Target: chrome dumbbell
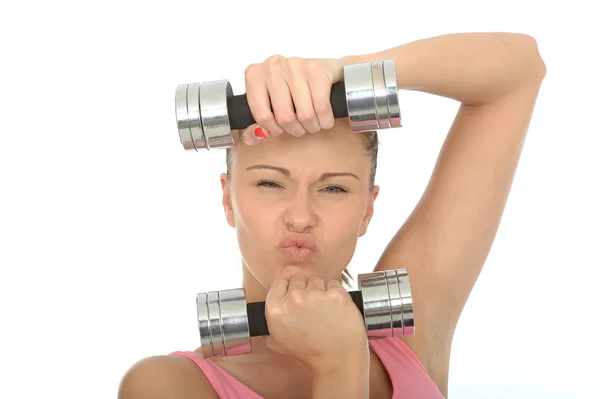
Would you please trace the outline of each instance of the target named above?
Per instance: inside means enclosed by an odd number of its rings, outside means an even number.
[[[237,355],[252,352],[250,337],[269,335],[265,314],[265,302],[246,303],[244,290],[240,288],[196,294],[196,302],[202,354],[206,358]],[[415,326],[411,290],[406,269],[398,269],[357,275],[359,291],[348,291],[364,318],[366,333],[369,339],[410,335],[414,334]]]
[[[232,134],[232,130],[243,129],[256,122],[251,113],[247,100],[246,94],[233,95],[231,84],[226,79],[201,83],[184,84],[177,86],[175,96],[175,112],[180,140],[185,150],[215,149],[232,147],[235,143]],[[356,132],[401,127],[401,118],[396,81],[395,64],[392,59],[348,65],[344,66],[344,80],[332,85],[330,98],[335,118],[348,117],[352,131]]]

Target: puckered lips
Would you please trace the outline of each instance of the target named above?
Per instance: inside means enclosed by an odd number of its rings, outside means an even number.
[[[308,235],[290,234],[283,239],[280,244],[280,248],[286,258],[287,259],[294,262],[302,262],[308,260],[316,254],[317,250],[317,246],[315,240]]]

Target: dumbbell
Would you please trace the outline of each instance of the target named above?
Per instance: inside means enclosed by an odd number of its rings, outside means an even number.
[[[250,337],[269,335],[265,312],[265,302],[256,302],[246,303],[244,288],[220,290],[196,294],[196,304],[202,356],[208,358],[238,355],[248,353],[252,350]],[[406,269],[396,269],[362,274],[358,275],[358,290],[348,292],[363,316],[368,340],[389,337],[412,335],[415,330],[414,315],[411,290]]]
[[[234,129],[244,129],[256,122],[249,108],[246,93],[239,95],[233,95],[232,86],[227,79],[207,82],[177,85],[175,96],[175,112],[180,140],[185,150],[229,148],[235,145],[232,133]],[[402,127],[400,109],[398,99],[395,66],[393,59],[344,65],[344,80],[335,84],[331,88],[330,99],[335,118],[348,117],[352,132]]]

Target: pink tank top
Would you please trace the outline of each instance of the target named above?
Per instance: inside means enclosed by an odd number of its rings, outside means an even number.
[[[392,399],[407,398],[434,399],[445,399],[434,383],[430,378],[419,360],[406,344],[397,337],[377,339],[369,341],[370,346],[380,359],[389,375],[393,386],[393,392]],[[176,351],[169,354],[187,357],[194,362],[203,372],[217,394],[222,399],[263,399],[262,397],[240,382],[210,359],[206,359],[194,351]]]

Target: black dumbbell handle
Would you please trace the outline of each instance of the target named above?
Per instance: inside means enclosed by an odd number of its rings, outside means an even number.
[[[230,125],[230,129],[244,129],[256,122],[250,110],[247,99],[246,93],[243,94],[232,96],[227,99],[227,106]],[[338,82],[332,86],[331,90],[330,99],[334,116],[336,118],[348,117],[348,113],[346,99],[346,90],[343,82]]]
[[[247,314],[249,326],[249,332],[250,336],[256,336],[269,335],[269,333],[265,313],[265,302],[253,302],[251,303],[247,303]],[[348,291],[349,294],[363,316],[364,317],[363,299],[361,291]]]

